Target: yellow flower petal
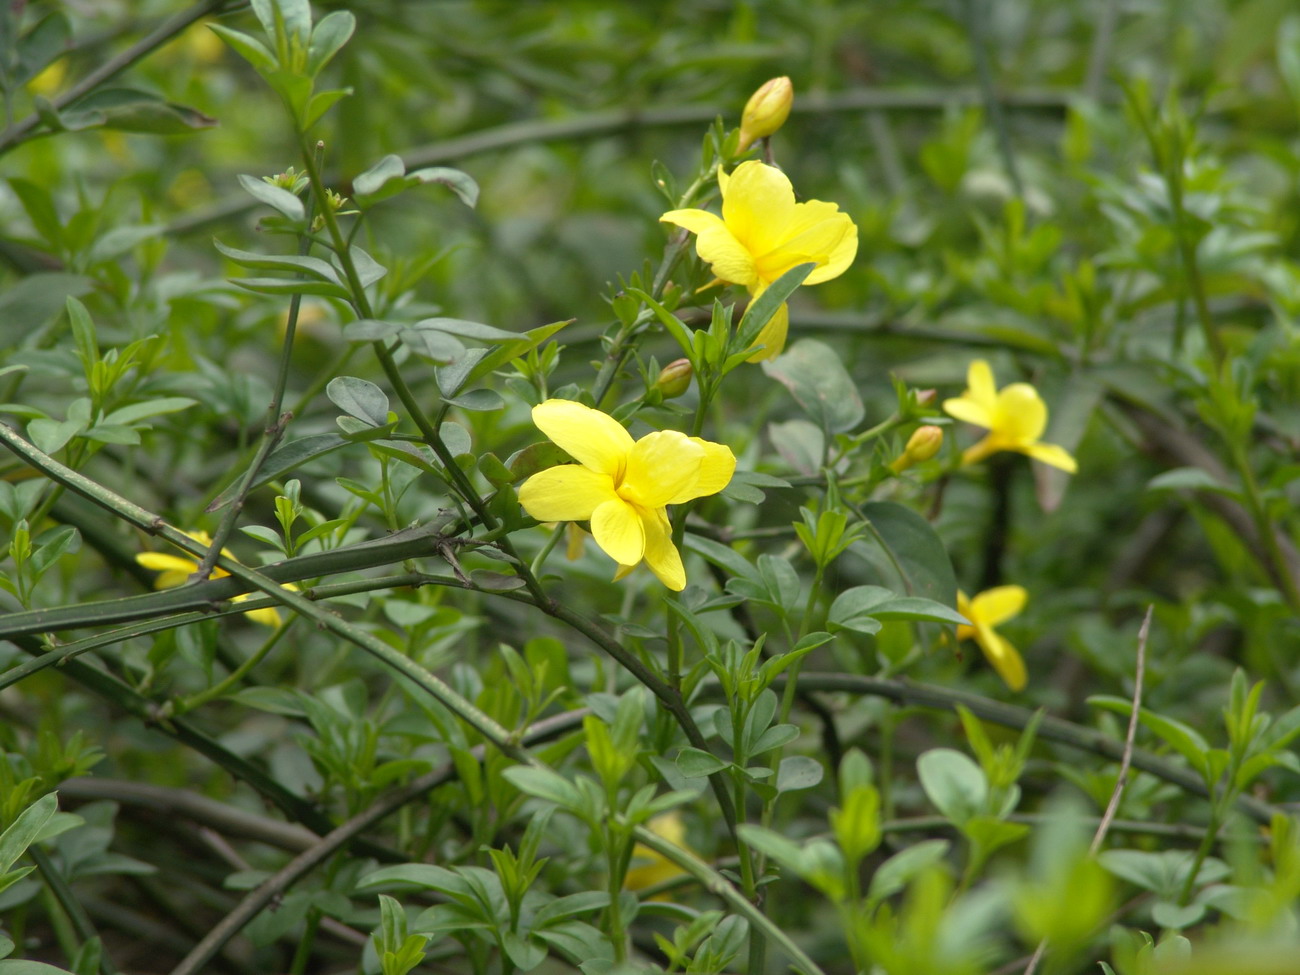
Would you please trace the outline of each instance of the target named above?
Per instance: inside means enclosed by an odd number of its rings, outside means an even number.
[[[993,430],[1000,439],[1012,444],[1029,444],[1037,441],[1045,430],[1047,421],[1047,408],[1035,388],[1028,383],[1013,383],[999,393],[993,415]]]
[[[157,552],[143,552],[135,555],[135,561],[146,569],[162,572],[182,572],[187,576],[197,570],[198,564],[193,558],[188,558]],[[160,588],[170,588],[170,586],[160,586]]]
[[[277,609],[273,607],[264,607],[264,608],[245,611],[244,616],[253,622],[274,628],[280,626],[281,618]],[[249,598],[253,594],[244,594],[233,597],[232,602],[241,602]]]
[[[1022,658],[1013,645],[988,627],[980,627],[976,637],[977,642],[989,662],[1011,690],[1021,691],[1027,683],[1027,674]]]
[[[641,511],[642,523],[645,537],[644,560],[656,577],[669,589],[679,591],[685,588],[686,582],[685,570],[680,555],[671,538],[671,525],[661,507],[654,511]]]
[[[713,274],[721,280],[749,287],[758,281],[756,265],[752,254],[734,235],[725,223],[715,215],[699,209],[685,209],[671,211],[661,216],[659,220],[683,227],[697,235],[696,248],[700,259],[709,263]]]
[[[701,497],[711,496],[725,488],[732,478],[736,465],[736,459],[731,449],[724,445],[693,437],[691,440],[702,448],[704,452],[696,485],[693,492],[688,496],[675,496],[668,500],[667,504],[678,504]]]
[[[951,416],[959,420],[988,429],[992,428],[994,422],[993,417],[993,410],[980,400],[965,395],[961,397],[946,399],[942,405],[943,410]]]
[[[818,265],[805,280],[804,284],[816,284],[838,276],[848,267],[857,251],[857,229],[850,217],[839,210],[837,205],[820,201],[810,201],[795,206],[792,220],[784,230],[784,236],[771,251],[759,254],[757,261],[759,276],[770,283],[795,266],[810,261]]]
[[[981,404],[991,413],[997,405],[997,390],[991,368],[986,360],[978,359],[971,362],[968,368],[967,389],[963,396]]]
[[[763,347],[747,358],[747,362],[757,362],[773,359],[783,351],[788,332],[789,318],[788,303],[782,303],[772,317],[764,326],[756,337],[755,344]],[[761,293],[761,289],[755,296]]]
[[[1065,449],[1057,445],[1040,443],[1033,443],[1022,448],[1024,453],[1036,460],[1058,468],[1072,474],[1077,472],[1077,462]]]
[[[540,521],[587,521],[600,504],[617,499],[610,476],[576,465],[563,465],[541,471],[528,478],[518,490],[519,501],[529,515]]]
[[[705,451],[685,435],[677,431],[660,431],[646,435],[636,442],[627,457],[624,479],[618,490],[620,496],[643,508],[661,508],[676,496],[693,497]]]
[[[599,505],[593,512],[590,519],[592,535],[601,549],[621,564],[634,565],[640,562],[645,552],[646,542],[642,519],[634,506],[616,497]]]
[[[761,256],[778,248],[788,237],[787,228],[795,218],[796,206],[793,188],[788,178],[780,170],[757,161],[749,161],[738,166],[730,176],[719,173],[719,184],[723,197],[722,216],[729,231],[753,256]]]
[[[969,613],[962,610],[959,604],[959,611],[975,622],[995,626],[1019,614],[1023,609],[1027,601],[1027,592],[1023,587],[1016,585],[1004,585],[987,590],[978,594],[968,603]]]
[[[532,417],[535,424],[545,435],[586,467],[607,475],[616,480],[621,477],[624,459],[633,444],[633,440],[624,427],[607,414],[574,401],[558,399],[550,399],[533,408]]]

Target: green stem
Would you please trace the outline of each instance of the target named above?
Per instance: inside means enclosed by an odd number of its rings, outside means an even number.
[[[1221,815],[1218,803],[1213,803],[1211,809],[1211,815],[1203,837],[1197,848],[1190,868],[1179,895],[1178,905],[1183,906],[1187,905],[1195,888],[1196,879],[1205,860],[1214,845],[1221,822]]]
[[[450,482],[488,530],[498,528],[497,520],[452,455],[436,427],[425,413],[404,379],[388,347],[381,341],[375,341],[373,348],[381,367],[408,414],[418,427],[425,442],[435,453],[443,467]],[[328,195],[316,157],[305,133],[300,133],[303,160],[320,212],[337,257],[347,279],[355,310],[361,318],[374,318],[374,313],[335,213],[329,202]],[[547,602],[547,598],[538,580],[529,570],[528,566],[518,555],[509,539],[503,536],[496,543],[513,562],[513,568],[539,603]]]
[[[241,683],[245,676],[265,658],[274,647],[288,632],[295,622],[296,616],[279,625],[259,649],[240,664],[237,668],[216,684],[203,691],[179,700],[174,706],[174,714],[184,714],[223,696],[231,689]]]
[[[1242,443],[1234,441],[1228,444],[1233,465],[1240,477],[1247,509],[1252,519],[1268,562],[1272,563],[1272,573],[1284,598],[1293,611],[1300,612],[1300,589],[1290,571],[1289,565],[1280,545],[1277,529],[1270,516],[1252,466]],[[1288,679],[1280,668],[1279,677],[1286,684],[1290,684]]]
[[[302,294],[296,293],[291,296],[276,376],[267,410],[262,439],[254,456],[239,484],[238,490],[223,514],[214,533],[210,547],[193,574],[197,581],[207,579],[211,573],[217,556],[225,546],[258,475],[271,453],[282,439],[292,414],[281,412],[292,360],[293,345],[301,306]],[[299,240],[298,255],[303,258],[311,251],[311,241],[308,234],[303,234]],[[314,198],[308,198],[305,207],[305,220],[309,229],[313,218]],[[298,280],[304,279],[306,275],[298,274]]]
[[[636,841],[663,856],[694,877],[705,890],[723,900],[736,912],[748,920],[755,934],[780,948],[794,964],[808,975],[825,975],[821,968],[797,946],[789,936],[742,893],[713,868],[692,853],[679,847],[641,826],[632,828]]]

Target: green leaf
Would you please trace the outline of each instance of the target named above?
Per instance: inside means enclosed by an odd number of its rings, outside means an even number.
[[[30,960],[12,959],[0,960],[0,975],[69,975],[68,971],[49,964]]]
[[[278,447],[268,456],[252,486],[256,488],[279,478],[306,462],[357,441],[332,433],[313,435],[289,442]],[[213,500],[206,510],[210,512],[218,510],[234,499],[238,492],[238,480]]]
[[[15,87],[25,84],[71,48],[72,32],[68,18],[63,11],[57,10],[38,21],[19,41],[17,47],[17,65],[11,81]]]
[[[582,803],[580,793],[576,787],[562,776],[549,770],[531,767],[517,766],[504,770],[502,775],[516,788],[528,795],[555,803],[561,807],[571,811],[580,810]]]
[[[306,69],[309,76],[315,77],[348,41],[354,32],[356,23],[355,17],[351,12],[344,10],[335,10],[323,17],[312,30],[308,53]]]
[[[804,419],[794,419],[788,421],[768,424],[768,434],[773,446],[781,457],[795,472],[808,476],[818,475],[825,460],[825,435],[821,427]]]
[[[187,134],[198,129],[209,128],[217,124],[217,120],[193,108],[169,102],[151,93],[129,88],[108,88],[97,90],[64,109],[61,116],[64,124],[71,129],[102,127],[121,131],[161,135]]]
[[[816,264],[811,262],[794,266],[766,288],[758,298],[750,302],[737,328],[734,342],[728,347],[743,359],[753,353],[759,333],[781,306],[816,268]],[[763,362],[764,368],[769,363]]]
[[[777,772],[776,787],[778,793],[784,793],[812,788],[820,783],[824,775],[824,769],[821,763],[810,757],[797,755],[782,758]]]
[[[304,204],[301,199],[288,190],[252,176],[241,174],[237,177],[242,188],[260,202],[275,209],[290,220],[303,223],[306,217]]]
[[[687,778],[698,778],[714,774],[729,767],[730,763],[723,760],[709,752],[693,747],[685,747],[679,752],[675,763],[678,770]]]
[[[845,432],[858,425],[865,415],[865,409],[854,382],[844,367],[842,355],[824,344],[813,339],[801,339],[776,359],[762,362],[763,372],[785,386],[810,418],[826,433]]]
[[[264,75],[275,69],[276,64],[274,54],[259,41],[246,33],[221,25],[210,23],[206,25],[260,73]]]
[[[60,272],[31,274],[7,286],[0,298],[0,316],[3,320],[20,324],[25,329],[33,331],[56,315],[65,310],[67,298],[87,294],[93,287],[92,279],[84,276]]]
[[[950,845],[947,840],[934,839],[918,842],[890,857],[875,870],[868,891],[868,901],[879,902],[905,888],[911,879],[939,861],[946,855]]]
[[[1193,728],[1176,720],[1143,708],[1139,715],[1140,722],[1164,741],[1205,777],[1208,771],[1207,756],[1211,749],[1208,741]],[[1128,716],[1132,710],[1131,702],[1122,698],[1106,696],[1092,696],[1087,699],[1088,704]]]
[[[1207,470],[1199,467],[1182,467],[1172,469],[1154,477],[1146,484],[1149,491],[1174,490],[1208,491],[1230,497],[1239,497],[1240,493],[1237,489],[1219,480]]]
[[[267,35],[279,41],[296,39],[303,48],[308,45],[312,28],[310,0],[251,0],[251,5],[255,14]]]
[[[0,873],[7,872],[37,838],[47,823],[57,811],[57,794],[49,793],[27,807],[0,836]]]
[[[946,547],[929,522],[912,510],[893,502],[869,502],[860,507],[878,547],[862,542],[853,543],[853,551],[872,557],[888,577],[896,577],[900,589],[911,595],[931,600],[946,607],[955,605],[957,585]]]
[[[880,627],[878,622],[872,627],[872,621],[911,620],[959,625],[968,624],[968,620],[955,610],[934,601],[919,597],[900,597],[886,589],[876,586],[859,586],[843,591],[833,602],[828,615],[828,624],[867,633],[876,633]]]
[[[326,388],[327,396],[332,402],[346,413],[375,427],[385,426],[388,422],[389,406],[387,395],[375,384],[360,378],[348,376],[337,376],[329,382]]]
[[[988,796],[988,783],[983,771],[969,756],[949,748],[937,748],[923,753],[917,761],[918,777],[929,800],[945,817],[959,827],[983,812]]]
[[[567,320],[553,323],[530,330],[511,342],[504,342],[493,350],[471,350],[451,364],[436,371],[438,387],[444,396],[455,396],[472,383],[494,371],[512,360],[538,347],[571,322]]]
[[[270,255],[247,251],[226,246],[214,238],[213,245],[225,257],[242,267],[255,270],[278,270],[305,274],[322,281],[342,286],[343,282],[335,268],[328,262],[322,259],[308,256],[290,255]],[[298,199],[291,194],[287,195],[294,200]]]
[[[389,154],[353,181],[353,198],[360,207],[367,208],[413,187],[428,184],[439,184],[447,186],[467,205],[473,208],[476,204],[479,190],[474,180],[466,174],[458,170],[446,167],[425,168],[406,174],[404,161],[398,156]]]
[[[513,332],[476,322],[453,318],[436,317],[419,320],[410,329],[430,329],[486,342],[499,342],[510,341],[520,338],[519,333]]]
[[[163,397],[121,407],[108,414],[103,421],[107,424],[124,425],[133,425],[144,419],[181,411],[195,405],[197,401],[186,397]]]
[[[436,365],[448,365],[455,362],[465,354],[465,347],[461,342],[449,334],[435,329],[408,329],[401,330],[400,337],[403,344],[416,354]]]
[[[312,295],[349,300],[350,292],[343,286],[319,281],[284,279],[280,278],[232,278],[229,283],[256,293],[274,295]]]

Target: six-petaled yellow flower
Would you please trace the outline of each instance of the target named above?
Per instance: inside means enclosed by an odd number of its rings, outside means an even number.
[[[1063,447],[1038,441],[1047,425],[1047,409],[1036,389],[1028,383],[1014,383],[998,391],[989,363],[983,360],[976,360],[969,365],[967,387],[961,397],[945,400],[943,410],[957,419],[985,428],[989,431],[985,438],[963,452],[963,464],[973,464],[998,451],[1014,451],[1071,473],[1078,471],[1076,461]]]
[[[685,588],[686,579],[680,555],[673,541],[665,506],[714,494],[726,487],[735,469],[735,457],[728,447],[674,431],[653,432],[635,441],[624,427],[608,415],[571,400],[550,399],[532,409],[532,420],[543,433],[577,460],[576,465],[561,465],[534,474],[519,488],[519,500],[529,515],[543,522],[588,521],[596,543],[620,565],[615,578],[622,578],[643,560],[664,585],[676,591]]]
[[[1027,601],[1026,589],[1016,585],[1006,585],[987,590],[970,599],[962,592],[958,591],[957,610],[973,624],[957,626],[957,640],[974,639],[984,655],[1006,684],[1014,691],[1024,689],[1027,678],[1024,662],[1015,647],[995,631],[995,626],[1019,614]]]
[[[713,274],[722,281],[743,285],[754,299],[783,274],[802,263],[817,264],[803,284],[815,284],[835,278],[847,269],[857,253],[858,232],[853,220],[834,203],[812,200],[797,204],[790,180],[779,170],[756,160],[741,163],[730,176],[719,170],[718,179],[722,197],[722,217],[699,209],[678,209],[663,214],[659,220],[685,228],[697,235],[697,254],[710,264]],[[764,347],[749,358],[752,362],[776,357],[784,347],[788,325],[788,309],[784,302],[756,339]]]
[[[144,567],[160,573],[154,584],[156,589],[174,588],[183,585],[198,568],[200,563],[188,555],[180,556],[156,552],[146,552],[135,555],[135,560]],[[280,626],[281,619],[278,611],[272,607],[246,611],[244,615],[249,619],[260,624],[272,627]],[[211,546],[212,540],[208,532],[186,532],[189,537],[204,546]],[[219,566],[212,569],[212,578],[222,578],[230,574]],[[249,598],[251,593],[234,596],[232,601],[239,602]],[[226,548],[220,553],[227,558],[235,558]],[[297,588],[291,584],[288,588]]]

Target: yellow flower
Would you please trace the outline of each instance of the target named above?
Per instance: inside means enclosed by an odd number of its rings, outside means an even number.
[[[532,409],[532,419],[539,429],[579,462],[575,465],[556,466],[533,475],[519,488],[519,499],[528,514],[540,521],[589,521],[596,543],[620,565],[614,579],[624,578],[642,560],[669,589],[683,590],[686,579],[680,555],[673,542],[665,506],[715,494],[729,483],[736,463],[730,448],[674,431],[653,432],[634,442],[628,431],[611,416],[573,401],[552,398]]]
[[[960,397],[946,400],[942,409],[954,418],[988,429],[986,437],[963,453],[963,464],[973,464],[998,451],[1015,451],[1073,474],[1077,471],[1077,462],[1063,447],[1039,442],[1047,423],[1047,409],[1035,388],[1027,383],[1014,383],[998,391],[989,363],[983,360],[974,360],[968,370],[968,387]]]
[[[973,624],[957,626],[957,640],[974,639],[989,662],[1008,686],[1015,691],[1023,690],[1027,677],[1023,660],[1014,646],[994,630],[995,626],[1019,614],[1027,601],[1026,589],[1016,585],[1006,585],[987,590],[970,599],[960,590],[957,595],[957,610]]]
[[[773,282],[798,265],[811,262],[818,265],[803,283],[816,284],[835,278],[846,270],[857,254],[857,226],[836,204],[814,200],[796,204],[792,184],[781,171],[754,160],[741,163],[730,176],[719,170],[718,179],[722,197],[722,218],[700,209],[672,210],[659,218],[697,234],[697,252],[720,280],[744,286],[755,299]],[[748,359],[752,362],[776,357],[783,349],[788,329],[788,308],[784,303],[758,336],[757,342],[765,347]]]
[[[683,875],[687,872],[658,852],[638,843],[633,848],[633,858],[640,863],[628,870],[624,879],[624,889],[639,891]],[[686,841],[686,827],[679,812],[672,811],[651,819],[646,825],[650,831],[678,847],[690,851]],[[655,900],[666,899],[665,895],[659,895]]]
[[[792,105],[794,93],[790,77],[782,76],[769,80],[753,93],[743,110],[739,141],[739,148],[742,152],[759,139],[769,137],[779,130],[788,117]]]
[[[146,568],[161,573],[155,581],[155,589],[164,589],[177,587],[186,583],[191,575],[198,569],[199,563],[189,556],[178,556],[154,552],[146,552],[135,555],[136,562]],[[281,619],[278,611],[271,606],[260,609],[246,611],[244,615],[252,621],[271,627],[279,627]],[[187,532],[188,537],[205,546],[211,546],[212,540],[208,532]],[[219,567],[213,567],[212,578],[226,578],[230,573]],[[234,597],[232,601],[237,602],[247,599],[252,594],[242,594]],[[220,553],[227,558],[235,558],[226,548]],[[289,584],[288,588],[297,589],[295,585]]]

